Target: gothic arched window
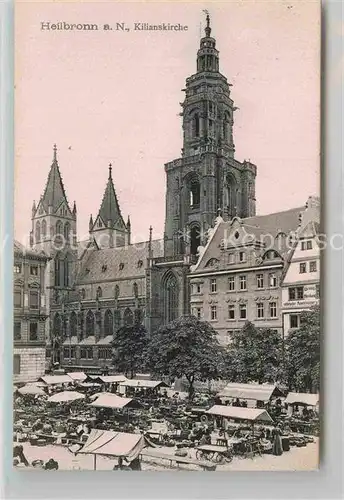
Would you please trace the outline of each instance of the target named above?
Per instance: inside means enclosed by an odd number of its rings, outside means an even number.
[[[163,282],[163,287],[164,309],[164,320],[166,324],[178,318],[178,299],[179,295],[178,290],[178,284],[177,279],[174,274],[172,272],[168,273]]]
[[[41,230],[40,221],[37,221],[36,225],[35,238],[36,242],[39,242],[41,237]]]
[[[53,324],[53,336],[56,337],[60,338],[62,333],[62,321],[61,317],[59,313],[56,313],[54,317]]]
[[[65,241],[69,241],[70,235],[70,225],[67,221],[64,226],[64,235]]]
[[[226,176],[226,183],[224,189],[224,207],[227,209],[229,217],[235,217],[238,206],[237,208],[237,184],[235,178],[231,175]]]
[[[229,139],[229,130],[230,120],[230,116],[228,112],[226,112],[224,116],[223,125],[223,138],[225,141]]]
[[[111,335],[112,337],[113,333],[113,315],[111,310],[107,310],[105,313],[104,322],[104,335],[106,336]]]
[[[120,310],[115,310],[114,313],[114,330],[116,331],[120,328],[121,324],[121,314]]]
[[[67,255],[63,263],[64,281],[64,286],[69,286],[70,282],[69,276],[70,268],[70,263]]]
[[[196,112],[193,118],[193,133],[194,137],[199,137],[200,133],[200,120],[198,112],[197,114]]]
[[[61,221],[57,221],[56,226],[56,235],[61,235],[62,233],[62,223]]]
[[[193,225],[190,231],[190,250],[192,255],[196,255],[197,253],[198,247],[199,247],[201,243],[200,234],[200,227],[197,225]]]
[[[193,177],[189,182],[189,192],[190,200],[189,198],[190,206],[194,208],[195,208],[199,207],[200,203],[200,183],[197,177]]]
[[[98,299],[102,297],[102,290],[100,286],[97,288],[96,297],[97,299],[98,297]]]
[[[45,237],[46,235],[47,229],[47,225],[45,219],[44,221],[43,219],[41,228],[42,230],[42,236]]]
[[[86,316],[86,337],[93,336],[94,336],[95,330],[95,320],[94,315],[92,311],[88,311],[87,315]]]
[[[77,335],[77,316],[75,312],[73,311],[70,316],[70,337],[76,337]]]
[[[132,326],[134,322],[134,317],[132,312],[130,308],[126,308],[124,312],[123,320],[124,324],[124,326]]]
[[[61,262],[58,256],[57,255],[55,260],[54,267],[55,267],[54,282],[55,286],[59,287],[61,284]]]

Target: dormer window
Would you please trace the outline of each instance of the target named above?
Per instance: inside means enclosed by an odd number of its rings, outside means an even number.
[[[90,273],[90,269],[86,268],[85,270],[85,274],[89,274]]]
[[[119,265],[119,270],[123,270],[124,268],[124,263],[121,262]]]
[[[103,265],[102,268],[102,272],[106,272],[107,268],[107,265]]]
[[[141,260],[139,260],[137,264],[137,267],[140,268],[143,266],[143,261]]]

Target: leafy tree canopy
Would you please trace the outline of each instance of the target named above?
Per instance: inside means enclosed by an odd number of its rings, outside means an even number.
[[[124,326],[120,328],[115,332],[112,346],[114,347],[113,360],[114,365],[128,377],[133,378],[137,372],[139,370],[143,368],[148,342],[148,337],[146,329],[141,325],[134,325],[132,326]]]
[[[220,374],[221,362],[223,355],[223,349],[217,339],[217,333],[209,323],[199,320],[193,316],[184,316],[162,327],[153,334],[150,341],[149,352],[149,362],[152,370],[155,374],[168,376],[171,380],[185,376],[189,384],[189,396],[192,397],[193,391],[193,384],[195,380],[205,381],[209,379],[214,379],[219,378]]]
[[[258,328],[248,321],[241,330],[233,332],[231,342],[227,349],[225,372],[230,381],[244,383],[255,382],[262,383],[266,382],[270,383],[274,383],[281,380],[282,376],[282,366],[283,344],[281,336],[277,331],[267,328]]]
[[[289,388],[301,392],[316,392],[319,390],[320,374],[320,310],[319,306],[315,306],[309,311],[302,312],[300,316],[300,328],[292,331],[287,335],[285,342],[287,379]]]

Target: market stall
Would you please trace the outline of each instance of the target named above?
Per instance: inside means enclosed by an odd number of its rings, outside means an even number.
[[[125,459],[127,463],[132,463],[137,460],[142,450],[146,445],[145,439],[143,435],[109,431],[106,430],[92,429],[87,441],[81,449],[76,453],[89,454],[94,455],[94,470],[96,470],[96,465],[97,455],[104,455],[110,457]]]
[[[87,379],[87,375],[83,372],[68,372],[67,375],[68,376],[75,382],[83,382]]]
[[[49,397],[47,401],[49,403],[63,403],[72,402],[86,398],[84,397],[86,396],[76,391],[64,391],[55,394]]]
[[[234,403],[243,403],[243,401],[247,402],[247,408],[263,407],[268,402],[275,398],[285,397],[285,394],[277,385],[259,384],[228,383],[217,395],[222,399],[231,401]]]

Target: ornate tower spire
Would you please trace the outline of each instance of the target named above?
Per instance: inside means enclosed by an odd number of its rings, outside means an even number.
[[[205,37],[202,38],[200,42],[200,48],[197,54],[197,72],[219,72],[219,53],[216,47],[216,40],[211,36],[210,17],[208,11],[204,11],[206,14],[206,18]]]
[[[208,11],[206,11],[204,12],[208,15],[206,15],[206,26],[205,31],[206,37],[210,37],[211,32],[210,23],[210,17]]]
[[[148,257],[151,258],[153,257],[152,240],[152,233],[153,229],[151,225],[149,228],[149,234],[148,251]]]

